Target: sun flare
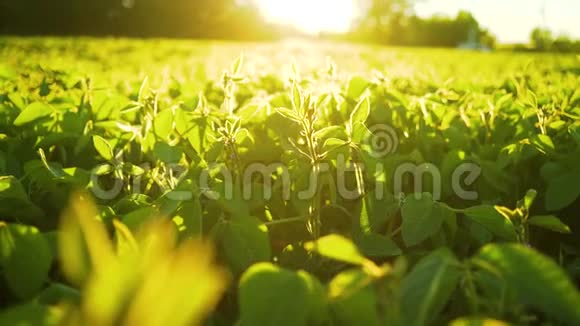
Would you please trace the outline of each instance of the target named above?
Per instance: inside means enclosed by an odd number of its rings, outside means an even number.
[[[265,18],[271,22],[289,25],[308,33],[329,32],[344,32],[348,30],[355,15],[355,8],[354,0],[258,0],[259,6]]]

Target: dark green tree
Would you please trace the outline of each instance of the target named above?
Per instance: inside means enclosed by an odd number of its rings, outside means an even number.
[[[272,28],[260,17],[258,9],[249,1],[242,2],[234,0],[69,0],[0,0],[0,33],[22,35],[117,35],[122,36],[199,38],[258,39],[276,36]]]
[[[553,37],[551,31],[547,29],[541,28],[536,28],[531,32],[530,39],[532,44],[536,50],[543,51],[547,51],[551,49],[553,42]]]

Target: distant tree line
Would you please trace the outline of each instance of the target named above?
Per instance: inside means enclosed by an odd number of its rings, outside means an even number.
[[[428,18],[423,18],[416,15],[413,10],[416,1],[412,0],[358,0],[359,4],[365,13],[355,21],[347,38],[351,40],[393,45],[413,46],[453,47],[464,45],[495,48],[496,38],[485,29],[481,27],[471,13],[463,11],[458,13],[456,17],[449,17],[436,15]]]
[[[536,28],[531,32],[530,41],[532,46],[531,50],[543,52],[558,52],[571,53],[573,52],[580,53],[580,40],[573,40],[566,36],[559,36],[555,37],[549,29],[543,28]],[[516,46],[516,50],[520,50],[531,49],[524,46],[520,45]]]
[[[287,36],[302,35],[294,29],[266,23],[256,5],[257,0],[31,0],[0,0],[0,34],[23,35],[105,35],[139,37],[164,37],[253,40],[272,40]],[[354,41],[360,41],[391,45],[412,46],[454,47],[460,46],[494,48],[496,44],[495,37],[480,25],[471,13],[462,11],[454,17],[435,16],[426,18],[418,17],[413,10],[416,3],[423,0],[357,0],[362,13],[353,24],[350,32],[338,35],[321,35],[326,38]],[[514,50],[541,51],[580,52],[580,42],[564,37],[554,38],[549,30],[538,28],[531,33],[531,45],[516,45]]]
[[[272,25],[265,22],[255,4],[255,0],[56,0],[0,0],[0,33],[20,35],[106,35],[148,37],[165,37],[256,40],[275,39],[288,34],[298,34],[290,29]],[[353,24],[351,32],[347,35],[348,39],[397,45],[456,46],[471,39],[491,47],[494,43],[493,37],[479,26],[476,20],[468,13],[462,12],[456,18],[435,17],[423,19],[413,15],[412,11],[414,0],[357,0],[364,14]]]
[[[2,0],[0,4],[0,33],[20,35],[111,35],[145,37],[221,38],[234,39],[268,39],[276,37],[282,31],[265,23],[258,11],[250,1],[224,0],[58,0]]]

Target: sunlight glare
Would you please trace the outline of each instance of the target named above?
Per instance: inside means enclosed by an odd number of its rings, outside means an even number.
[[[356,6],[353,0],[258,0],[260,9],[265,18],[270,22],[290,25],[307,33],[332,32],[344,32],[348,30],[353,20]]]

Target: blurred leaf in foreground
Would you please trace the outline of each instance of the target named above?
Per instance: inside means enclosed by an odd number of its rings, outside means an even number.
[[[65,323],[100,325],[200,325],[218,301],[227,284],[227,278],[225,272],[214,264],[212,247],[199,240],[190,240],[178,244],[175,227],[169,220],[157,219],[146,225],[134,236],[131,231],[119,222],[115,221],[117,244],[122,247],[115,250],[103,224],[96,219],[97,214],[93,204],[84,194],[76,194],[63,217],[61,231],[60,252],[62,259],[63,269],[69,280],[81,287],[81,301],[79,306],[71,306],[65,318]],[[156,313],[150,313],[153,306]]]

